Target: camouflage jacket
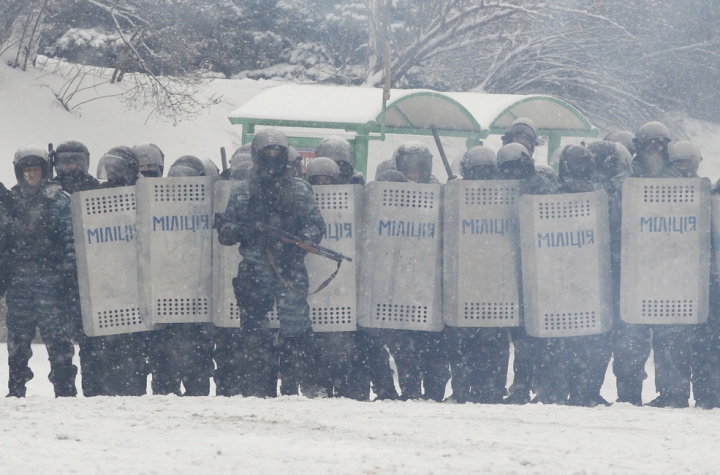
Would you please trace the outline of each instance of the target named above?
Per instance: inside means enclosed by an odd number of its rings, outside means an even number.
[[[16,198],[13,206],[9,213],[10,223],[8,227],[8,255],[13,275],[40,270],[61,273],[74,272],[76,267],[70,201],[69,195],[63,191],[59,184],[52,182],[45,182],[37,193],[30,195],[23,193],[19,184],[11,189]]]
[[[282,264],[286,264],[290,261],[300,262],[304,255],[296,246],[280,242],[277,238],[262,234],[254,228],[254,224],[259,221],[303,238],[316,244],[321,241],[325,227],[325,223],[315,202],[312,187],[303,179],[296,178],[292,180],[292,189],[288,195],[288,200],[281,205],[259,203],[256,197],[251,196],[253,188],[251,180],[243,180],[233,187],[223,217],[223,224],[218,231],[218,237],[221,244],[226,245],[240,244],[240,252],[245,260],[254,264],[268,264],[267,252],[268,248]]]

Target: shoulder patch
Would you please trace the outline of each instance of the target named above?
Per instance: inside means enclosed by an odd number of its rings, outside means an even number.
[[[59,184],[55,183],[49,183],[43,190],[44,196],[48,198],[53,200],[57,198],[59,194],[64,193],[63,189]]]
[[[236,201],[245,202],[249,200],[250,196],[250,192],[248,182],[244,180],[238,183],[232,187],[231,192],[231,199]]]

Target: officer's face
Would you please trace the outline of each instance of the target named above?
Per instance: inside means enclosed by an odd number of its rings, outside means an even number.
[[[410,170],[405,172],[404,173],[404,174],[407,180],[415,183],[419,182],[421,178],[421,173],[417,170]]]
[[[85,159],[84,155],[68,153],[59,153],[55,161],[55,167],[58,174],[61,175],[82,172],[81,162]]]
[[[514,180],[521,179],[525,178],[525,169],[519,161],[509,161],[511,162],[506,162],[501,166],[499,170],[502,177],[509,180]]]
[[[144,165],[140,165],[139,172],[145,177],[160,177],[159,166],[152,164],[146,164]]]
[[[334,179],[330,176],[320,175],[318,176],[314,176],[312,182],[312,184],[317,185],[331,185]]]
[[[62,175],[80,171],[81,170],[80,165],[72,161],[65,161],[56,163],[56,169],[58,174]]]
[[[469,180],[490,180],[494,178],[496,174],[496,167],[488,165],[480,165],[471,168],[463,177],[464,179]]]
[[[23,178],[27,186],[31,188],[35,188],[39,187],[42,183],[43,179],[43,174],[41,166],[34,165],[23,168]]]
[[[515,133],[513,136],[513,142],[518,143],[524,146],[530,153],[532,155],[534,148],[535,142],[532,136],[525,133]]]
[[[653,139],[643,144],[643,145],[638,154],[638,158],[644,171],[649,176],[659,176],[662,172],[665,166],[667,153],[667,145],[665,142],[658,139]]]
[[[260,178],[264,180],[271,180],[281,176],[287,172],[287,149],[279,146],[269,146],[264,148],[257,153],[258,171]]]

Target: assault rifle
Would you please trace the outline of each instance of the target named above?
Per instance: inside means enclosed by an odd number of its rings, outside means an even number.
[[[353,259],[340,253],[308,241],[303,238],[284,231],[278,228],[259,222],[253,224],[236,222],[227,220],[222,213],[216,213],[214,219],[213,228],[218,229],[225,223],[230,223],[234,225],[249,228],[257,231],[265,235],[296,246],[308,253],[318,255],[332,260],[336,262],[337,266],[334,272],[324,281],[320,285],[316,290],[310,293],[305,292],[296,288],[283,277],[281,270],[276,263],[275,258],[270,249],[265,249],[272,267],[277,276],[290,291],[300,295],[307,296],[315,294],[327,287],[337,275],[340,269],[343,259],[351,263]]]
[[[344,260],[352,263],[352,258],[325,247],[312,243],[301,237],[287,232],[273,226],[259,222],[253,224],[233,222],[232,224],[254,229],[267,236],[281,240],[283,242],[295,245],[308,253],[318,255],[332,260],[339,263]],[[216,212],[213,227],[218,230],[222,225],[229,221],[220,213]]]

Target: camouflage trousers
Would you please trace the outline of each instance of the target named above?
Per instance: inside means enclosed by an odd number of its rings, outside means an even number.
[[[268,313],[272,311],[275,304],[280,325],[280,337],[294,337],[311,330],[310,312],[306,294],[309,287],[309,281],[307,271],[303,263],[299,263],[290,266],[283,272],[282,281],[270,265],[255,265],[244,261],[239,264],[238,275],[233,281],[234,292],[241,312],[241,327],[245,329],[269,329],[269,323]]]
[[[41,336],[47,348],[51,369],[49,379],[54,387],[56,397],[70,397],[78,395],[75,384],[77,368],[73,363],[74,349],[71,339],[73,332],[73,323],[67,317],[63,298],[60,294],[61,280],[56,273],[38,271],[15,277],[10,284],[6,297],[8,312],[7,319],[8,335],[9,395],[19,397],[25,396],[26,383],[34,377],[28,364],[32,354],[31,344],[38,327]]]

